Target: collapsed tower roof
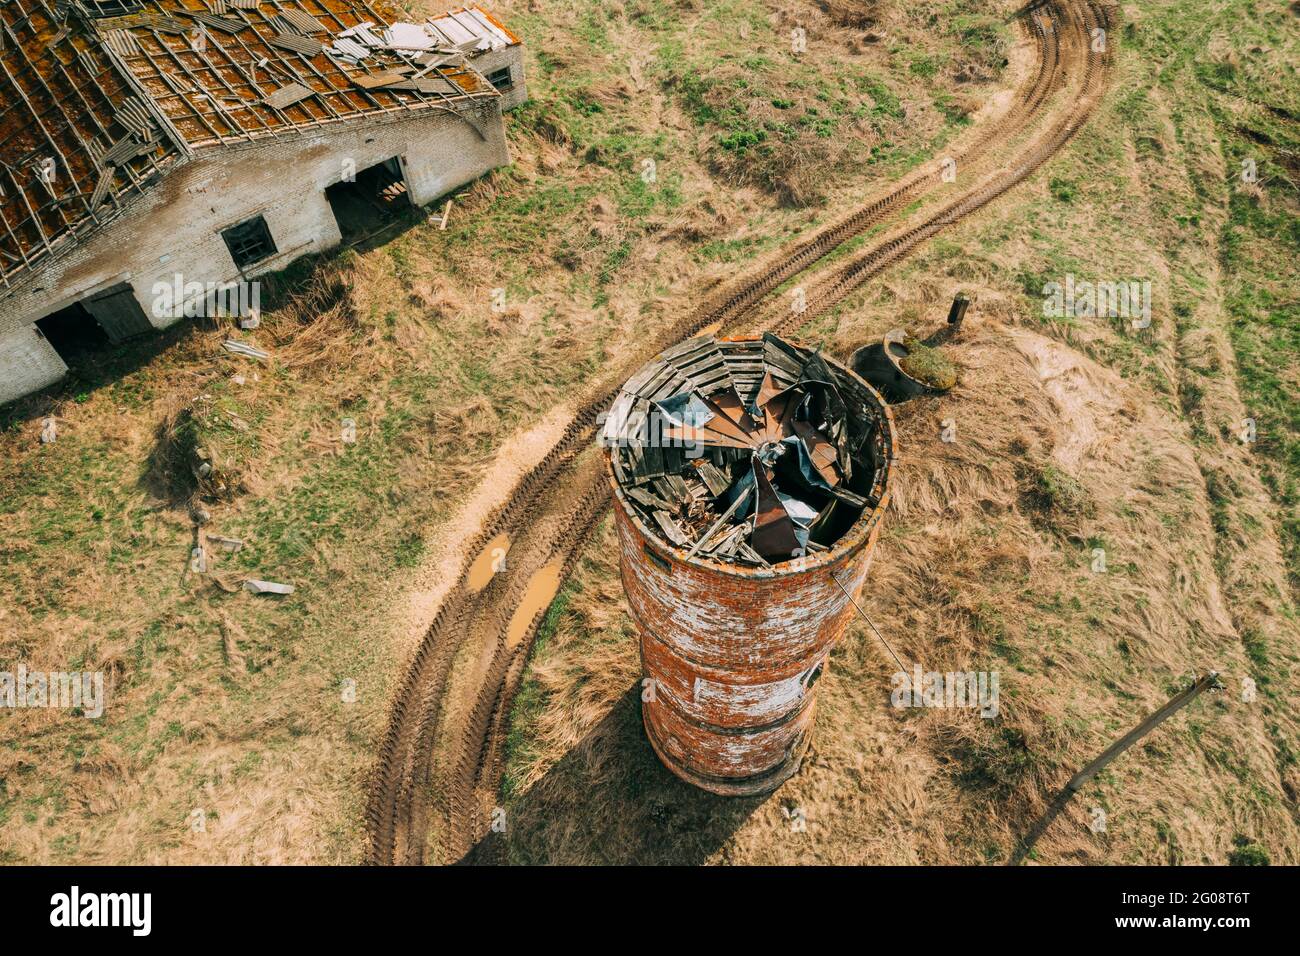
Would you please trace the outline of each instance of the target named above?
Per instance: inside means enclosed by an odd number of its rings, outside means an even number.
[[[617,487],[654,536],[688,553],[725,563],[761,567],[828,550],[883,499],[893,447],[888,409],[872,387],[819,353],[768,334],[760,338],[736,339],[695,338],[663,353],[628,381],[606,418],[603,435]]]

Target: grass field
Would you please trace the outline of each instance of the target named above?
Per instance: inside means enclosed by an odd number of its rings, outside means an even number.
[[[574,392],[721,281],[941,150],[991,97],[1013,85],[1016,56],[1005,7],[954,0],[927,6],[835,0],[643,0],[597,4],[519,1],[491,5],[526,40],[531,101],[506,120],[515,163],[460,191],[448,230],[417,221],[379,249],[302,263],[274,279],[258,342],[273,358],[261,366],[219,352],[225,330],[191,324],[99,358],[51,391],[0,410],[0,669],[103,670],[111,691],[102,719],[20,710],[0,715],[0,862],[337,863],[363,859],[365,789],[396,682],[460,553],[453,514],[492,486],[494,459],[522,433],[561,418]],[[1171,694],[1193,670],[1220,669],[1227,690],[1199,701],[1091,782],[1036,850],[1038,862],[1297,863],[1300,854],[1296,681],[1300,664],[1300,319],[1293,285],[1300,249],[1298,11],[1285,1],[1156,0],[1122,4],[1116,81],[1101,109],[1065,152],[1021,187],[869,285],[806,334],[841,356],[895,326],[939,323],[956,288],[979,296],[956,356],[962,377],[952,394],[899,409],[903,459],[864,606],[901,653],[931,669],[999,670],[1001,717],[889,708],[890,665],[863,627],[850,628],[821,683],[817,740],[803,771],[772,797],[721,803],[678,782],[658,764],[639,729],[637,639],[623,604],[607,521],[551,610],[514,711],[504,792],[513,861],[1002,863],[1024,826],[1072,773]],[[1043,284],[1065,278],[1151,281],[1153,325],[1140,333],[1120,319],[1044,316]],[[219,449],[226,490],[200,498],[172,454],[185,441]],[[246,541],[239,553],[212,555],[209,575],[188,572],[195,504],[210,512],[209,531]],[[218,582],[251,574],[297,585],[287,599],[226,592]],[[37,442],[44,416],[60,421],[56,444]],[[357,421],[357,443],[341,442],[341,419]],[[959,440],[941,442],[940,423],[951,418]],[[806,30],[807,52],[791,50],[795,28]]]
[[[1121,5],[1117,79],[1104,104],[1067,151],[1009,197],[938,239],[805,334],[843,356],[895,326],[936,325],[958,287],[979,296],[958,352],[962,381],[950,395],[899,409],[903,462],[864,604],[899,653],[931,670],[998,670],[1003,708],[996,722],[946,710],[893,710],[888,703],[892,665],[865,627],[851,627],[821,681],[817,736],[804,770],[769,798],[719,803],[677,781],[657,763],[640,728],[636,634],[621,604],[612,528],[603,526],[538,642],[514,718],[503,802],[509,817],[508,856],[517,862],[996,863],[1009,859],[1017,838],[1070,776],[1198,672],[1218,668],[1227,689],[1196,703],[1090,782],[1032,854],[1036,862],[1295,864],[1300,854],[1295,685],[1298,657],[1296,507],[1300,324],[1293,287],[1297,249],[1297,7],[1285,4],[1181,1]],[[1141,331],[1122,318],[1044,315],[1045,283],[1149,280],[1153,324]],[[941,442],[941,422],[955,423],[957,442]]]
[[[498,3],[491,8],[526,39],[531,102],[506,120],[515,163],[460,192],[447,231],[416,221],[380,249],[301,263],[270,281],[263,325],[250,339],[273,354],[262,366],[220,352],[225,330],[192,323],[88,362],[55,389],[0,410],[0,662],[41,670],[103,670],[110,688],[103,719],[21,710],[0,717],[0,860],[7,862],[357,862],[364,853],[364,790],[393,689],[455,552],[458,529],[447,524],[515,433],[546,421],[584,381],[746,263],[839,213],[871,188],[930,156],[970,123],[969,113],[1002,87],[1012,31],[1000,18],[967,1],[910,11],[899,5],[741,1],[642,3]],[[246,542],[241,552],[212,554],[209,575],[188,572],[196,503],[211,514],[207,530]],[[222,485],[196,489],[175,455],[189,443],[219,450]],[[218,582],[250,575],[297,585],[285,599],[223,591]],[[59,441],[43,446],[36,439],[46,415],[59,419]],[[357,421],[357,443],[341,442],[341,419]],[[807,53],[791,51],[794,28],[806,29]],[[506,289],[506,311],[492,310],[494,288]],[[437,13],[437,3],[417,2],[409,13]]]

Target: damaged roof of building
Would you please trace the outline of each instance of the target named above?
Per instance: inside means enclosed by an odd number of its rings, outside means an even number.
[[[889,411],[872,388],[816,351],[792,344],[770,333],[760,338],[734,339],[695,338],[666,351],[627,382],[605,420],[603,436],[619,491],[655,536],[688,553],[725,563],[763,567],[829,549],[867,512],[883,502],[892,450]]]
[[[116,216],[133,196],[148,189],[182,158],[202,149],[319,131],[339,123],[434,109],[458,111],[500,95],[468,62],[476,54],[517,44],[520,40],[489,13],[472,6],[416,24],[399,23],[365,0],[8,0],[0,8],[0,287],[10,287],[22,273]]]

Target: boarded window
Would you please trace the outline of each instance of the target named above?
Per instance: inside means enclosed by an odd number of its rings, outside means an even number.
[[[510,68],[506,67],[489,73],[486,78],[496,89],[504,91],[513,88],[513,81]]]
[[[237,266],[241,269],[264,260],[275,254],[277,250],[265,220],[261,215],[221,232],[223,237]]]

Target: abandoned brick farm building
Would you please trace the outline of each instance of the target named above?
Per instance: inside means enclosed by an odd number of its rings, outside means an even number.
[[[481,8],[458,9],[420,24],[397,23],[376,0],[6,0],[0,4],[0,404],[45,387],[67,373],[60,344],[92,336],[115,342],[168,325],[185,313],[180,303],[159,310],[154,287],[182,279],[211,289],[283,268],[298,257],[337,246],[356,229],[356,213],[398,201],[422,206],[509,160],[501,113],[526,99],[520,42],[505,26]]]

